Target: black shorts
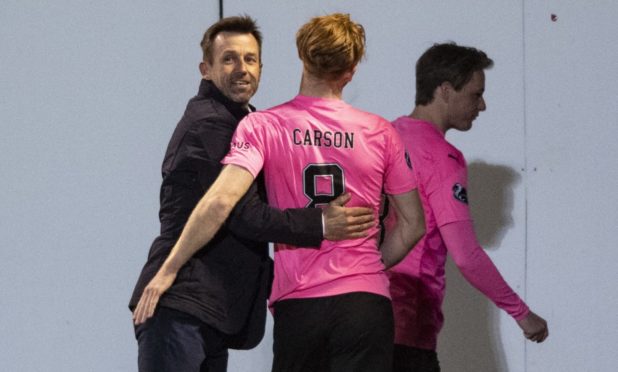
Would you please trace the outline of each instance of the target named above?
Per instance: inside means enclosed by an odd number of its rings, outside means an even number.
[[[392,367],[394,329],[392,307],[389,299],[379,295],[361,292],[356,292],[336,296],[302,299],[281,300],[274,305],[274,351],[273,372],[363,372],[390,371]]]
[[[394,347],[393,372],[440,372],[440,368],[436,352],[432,350],[427,350],[396,344]]]

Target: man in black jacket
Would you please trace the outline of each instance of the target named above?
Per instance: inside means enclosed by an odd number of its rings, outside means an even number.
[[[272,274],[267,242],[274,241],[308,247],[319,247],[322,239],[338,240],[363,236],[367,228],[373,224],[371,210],[364,208],[343,208],[348,196],[340,197],[323,210],[318,208],[294,209],[282,211],[269,207],[265,202],[265,192],[262,180],[258,179],[227,221],[225,226],[209,244],[204,247],[183,266],[171,288],[162,296],[154,316],[147,320],[134,313],[135,329],[139,347],[139,371],[226,371],[228,348],[247,349],[256,346],[263,337],[266,314],[266,301]],[[250,17],[230,17],[220,20],[207,30],[201,44],[205,58],[199,67],[203,78],[197,96],[191,99],[169,143],[162,167],[163,180],[160,197],[161,234],[153,243],[129,304],[131,311],[135,309],[146,286],[163,263],[180,234],[192,210],[218,175],[222,167],[220,161],[228,152],[232,135],[239,121],[253,108],[248,102],[258,88],[261,68],[261,34]]]

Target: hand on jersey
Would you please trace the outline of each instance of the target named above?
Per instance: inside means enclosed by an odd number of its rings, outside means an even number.
[[[163,273],[163,269],[159,271],[153,278],[145,288],[139,301],[133,313],[133,321],[135,325],[138,325],[145,322],[148,318],[152,317],[161,296],[165,291],[171,287],[176,277],[176,273]]]
[[[548,329],[547,322],[542,318],[533,312],[532,311],[524,318],[516,322],[523,331],[526,338],[534,342],[540,343],[544,341],[548,336]]]
[[[368,230],[375,225],[374,211],[370,208],[360,207],[344,207],[345,204],[351,200],[351,195],[347,193],[341,195],[329,203],[328,207],[323,209],[324,225],[324,238],[328,240],[341,240],[361,238],[368,235]]]

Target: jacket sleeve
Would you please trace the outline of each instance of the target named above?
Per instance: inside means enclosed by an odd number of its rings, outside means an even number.
[[[225,225],[230,232],[241,238],[255,241],[283,243],[303,247],[319,247],[323,238],[322,229],[322,214],[320,208],[301,208],[281,210],[267,205],[261,173],[246,194],[239,202],[228,218]],[[190,151],[189,157],[195,163],[192,167],[199,169],[199,178],[203,192],[207,191],[217,177],[222,168],[221,160],[229,149],[230,131],[212,121],[204,121],[199,125],[194,126],[195,130],[190,132],[186,141],[190,144],[185,147]]]
[[[283,243],[303,247],[319,247],[323,237],[322,230],[322,213],[320,208],[298,208],[281,210],[270,206],[266,203],[261,188],[261,177],[258,177],[249,190],[234,209],[227,222],[228,229],[236,235],[248,239],[258,241]]]

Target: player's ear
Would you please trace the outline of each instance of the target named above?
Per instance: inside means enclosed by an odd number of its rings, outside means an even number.
[[[342,81],[344,85],[351,81],[356,71],[356,65],[342,74]]]
[[[438,86],[434,92],[434,97],[438,97],[443,101],[447,103],[449,99],[451,94],[454,89],[454,88],[450,82],[445,81]]]
[[[199,65],[199,68],[202,78],[206,80],[210,80],[209,74],[209,70],[210,70],[207,62],[206,61],[202,61]]]

